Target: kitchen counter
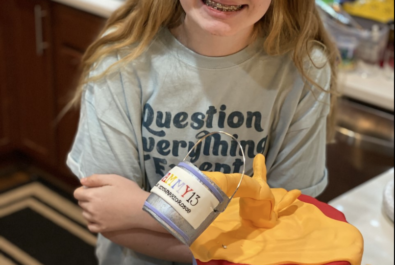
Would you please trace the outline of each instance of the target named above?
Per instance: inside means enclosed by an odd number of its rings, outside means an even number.
[[[395,178],[393,169],[365,183],[329,202],[329,204],[344,213],[348,222],[356,227],[362,233],[364,240],[364,247],[365,247],[362,265],[394,265],[394,224],[387,216],[383,210],[383,203],[384,191],[388,183]]]
[[[121,6],[124,2],[120,0],[52,0],[52,1],[60,3],[94,14],[102,17],[107,18],[117,9]]]
[[[378,67],[374,66],[365,66],[369,72],[369,76],[365,76],[357,71],[351,72],[345,72],[340,74],[339,81],[339,86],[341,91],[344,95],[349,97],[387,110],[394,111],[394,81],[385,76],[384,71]]]

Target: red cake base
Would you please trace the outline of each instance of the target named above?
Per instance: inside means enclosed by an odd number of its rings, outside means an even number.
[[[315,205],[318,208],[328,217],[337,220],[345,222],[347,222],[347,221],[343,213],[341,212],[329,205],[319,201],[314,198],[305,195],[301,195],[298,199],[301,201]],[[201,261],[197,260],[197,264],[200,265],[247,265],[245,264],[237,264],[226,261],[220,261],[200,262]],[[348,262],[331,262],[333,263],[323,264],[324,265],[350,265],[350,263]],[[283,264],[286,265],[296,265],[294,264]],[[258,264],[252,264],[255,265],[260,265]]]

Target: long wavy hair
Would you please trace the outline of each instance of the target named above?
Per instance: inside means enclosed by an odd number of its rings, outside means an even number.
[[[126,0],[125,4],[113,13],[107,22],[100,36],[87,50],[82,59],[82,75],[74,97],[70,104],[79,104],[84,85],[89,82],[99,79],[108,74],[117,66],[131,61],[141,55],[162,27],[173,28],[182,24],[185,14],[179,0]],[[307,73],[304,67],[305,59],[310,57],[313,42],[321,44],[323,47],[332,70],[330,89],[331,97],[331,110],[327,122],[327,138],[329,142],[333,139],[335,126],[335,112],[338,93],[337,86],[337,74],[338,54],[337,49],[325,29],[315,4],[315,0],[273,0],[270,7],[265,15],[255,26],[256,34],[265,37],[264,47],[261,47],[270,55],[275,56],[291,52],[293,61],[304,80],[323,90]],[[99,61],[114,51],[126,47],[133,47],[130,53],[98,76],[89,77],[89,73]]]

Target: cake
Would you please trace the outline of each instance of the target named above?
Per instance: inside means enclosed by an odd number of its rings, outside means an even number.
[[[361,233],[354,227],[347,223],[343,214],[330,206],[311,197],[302,195],[299,190],[287,191],[283,189],[272,189],[267,185],[265,159],[263,155],[257,155],[254,160],[254,177],[244,179],[235,197],[230,203],[224,212],[217,217],[214,221],[194,242],[190,247],[198,265],[215,265],[248,264],[254,265],[295,264],[304,264],[357,265],[361,264],[363,249],[363,239]],[[209,178],[229,196],[234,192],[240,179],[239,173],[229,175],[218,172],[203,172]]]
[[[152,190],[143,208],[163,225],[171,233],[181,241],[188,245],[195,259],[195,264],[202,265],[312,265],[361,265],[363,250],[363,239],[361,233],[354,227],[347,223],[343,214],[330,206],[304,194],[297,190],[288,191],[280,188],[270,188],[267,183],[265,159],[263,155],[256,155],[253,165],[254,176],[242,178],[241,174],[226,174],[219,172],[201,172],[191,164],[181,163],[170,171]]]
[[[309,196],[303,195],[299,195],[301,196],[297,199],[302,202],[311,204],[315,206],[323,213],[329,218],[336,220],[347,223],[346,217],[345,217],[343,213],[334,208],[329,205],[319,201]],[[207,262],[203,262],[195,259],[194,261],[194,265],[244,265],[246,264],[234,263],[230,262],[226,260],[211,260]],[[348,265],[352,264],[348,261],[338,261],[334,262],[326,263],[323,265]],[[281,265],[295,265],[295,263],[290,264],[292,263],[287,264],[285,263]],[[358,254],[358,256],[362,256],[362,248],[360,254]]]

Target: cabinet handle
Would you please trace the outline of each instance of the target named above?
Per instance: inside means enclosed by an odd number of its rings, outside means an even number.
[[[46,16],[46,12],[42,9],[40,5],[35,5],[34,9],[35,17],[35,23],[36,43],[36,50],[37,56],[42,56],[44,52],[45,49],[48,48],[48,43],[44,42],[43,39],[43,31],[42,18]]]

